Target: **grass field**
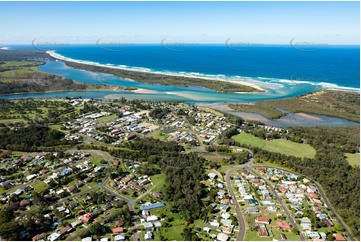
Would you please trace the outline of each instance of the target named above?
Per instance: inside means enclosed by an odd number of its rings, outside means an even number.
[[[40,192],[42,192],[46,190],[47,188],[48,190],[48,185],[42,181],[37,181],[39,182],[35,182],[32,186],[33,186],[35,191]]]
[[[346,153],[345,155],[347,158],[348,163],[353,166],[360,166],[360,153],[350,154],[352,153]]]
[[[152,190],[156,191],[160,189],[166,182],[165,181],[166,175],[162,173],[163,174],[158,174],[151,176],[150,177],[152,181],[153,185]]]
[[[163,217],[160,215],[165,214],[169,218],[171,218],[170,227],[162,228],[160,232],[165,239],[170,240],[182,240],[182,238],[180,234],[182,233],[185,226],[183,217],[178,213],[172,213],[167,206],[162,208],[154,210],[151,211],[151,214],[159,217]]]
[[[104,159],[100,157],[93,157],[95,158],[91,158],[90,161],[91,162],[98,166],[101,166],[102,165],[101,161]]]
[[[286,140],[282,139],[278,139],[267,141],[256,137],[247,133],[243,132],[239,134],[232,137],[233,139],[241,144],[251,145],[271,152],[275,152],[287,155],[293,155],[291,156],[301,157],[312,158],[316,155],[316,150],[311,146],[307,144],[301,144]]]
[[[100,122],[107,122],[111,120],[116,119],[118,116],[116,114],[112,114],[112,115],[102,117],[97,120]]]
[[[149,136],[156,139],[164,140],[170,136],[169,134],[159,131],[154,131],[156,132],[151,133]]]

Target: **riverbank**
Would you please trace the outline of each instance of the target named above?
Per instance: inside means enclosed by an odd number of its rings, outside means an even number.
[[[113,74],[124,79],[132,80],[138,82],[166,85],[181,86],[199,86],[212,89],[218,92],[233,93],[243,93],[264,92],[266,91],[257,84],[239,80],[232,80],[217,78],[200,77],[183,74],[169,73],[161,73],[155,72],[145,69],[136,69],[136,70],[120,66],[105,65],[93,62],[76,60],[62,56],[52,51],[45,52],[54,58],[62,61],[71,67],[90,71],[107,73],[108,74]]]
[[[252,112],[259,113],[271,119],[277,119],[285,115],[289,112],[296,113],[303,113],[312,114],[345,119],[355,122],[360,122],[360,93],[335,90],[328,90],[325,89],[292,98],[282,99],[276,100],[258,101],[253,105],[230,105],[231,108],[237,111],[246,112]]]

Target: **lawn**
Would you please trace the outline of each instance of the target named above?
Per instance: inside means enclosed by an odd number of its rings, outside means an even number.
[[[166,175],[162,173],[163,174],[159,174],[151,176],[150,177],[152,181],[153,185],[153,187],[151,189],[155,191],[156,191],[162,187],[165,183],[165,181]]]
[[[100,122],[107,122],[111,120],[116,119],[118,116],[116,114],[112,114],[112,115],[102,117],[97,120]]]
[[[48,190],[48,186],[45,182],[41,181],[37,181],[39,182],[36,182],[32,185],[37,192],[42,192],[46,190],[47,188]]]
[[[299,157],[314,158],[316,151],[313,147],[307,144],[301,144],[293,142],[288,140],[280,139],[276,139],[268,141],[259,138],[247,133],[243,132],[239,134],[232,137],[233,139],[241,144],[251,145],[268,151],[273,152]]]
[[[102,164],[101,162],[103,161],[103,158],[99,157],[94,157],[90,159],[90,163],[91,162],[96,165],[99,166],[103,165]]]
[[[347,158],[348,163],[353,166],[360,166],[360,153],[350,154],[352,153],[346,153],[345,155]]]
[[[161,131],[156,131],[148,135],[151,137],[157,139],[164,140],[170,136],[170,135]]]
[[[17,118],[19,119],[2,119],[1,118],[0,123],[8,123],[21,122],[25,122],[25,120],[21,118]]]
[[[185,226],[186,225],[175,225],[177,226],[172,226],[167,228],[163,228],[161,231],[162,236],[168,240],[171,240],[182,241],[183,239],[180,234],[182,233]]]

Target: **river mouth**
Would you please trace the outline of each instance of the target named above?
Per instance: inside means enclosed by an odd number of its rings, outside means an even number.
[[[301,114],[290,113],[287,115],[276,120],[271,120],[257,113],[248,113],[231,110],[227,107],[227,103],[251,103],[262,100],[270,100],[293,97],[321,89],[317,86],[308,84],[298,84],[298,85],[283,83],[283,84],[266,81],[262,87],[267,92],[257,93],[220,93],[210,89],[193,86],[188,87],[168,86],[157,84],[149,84],[137,82],[130,80],[122,79],[114,75],[81,70],[66,66],[64,62],[58,61],[48,61],[38,68],[39,71],[57,75],[79,82],[91,84],[100,84],[112,86],[119,86],[123,88],[130,87],[135,89],[130,91],[120,90],[97,90],[75,91],[61,91],[38,93],[26,93],[1,95],[2,98],[9,99],[40,98],[54,98],[77,97],[107,99],[118,99],[123,97],[130,100],[134,99],[138,99],[146,101],[180,101],[194,105],[209,105],[218,110],[238,116],[245,120],[252,120],[261,122],[271,126],[282,127],[305,126],[356,126],[360,124],[348,120],[317,115]]]
[[[263,123],[268,126],[281,127],[305,127],[328,126],[359,126],[359,123],[340,118],[331,117],[320,115],[311,114],[303,113],[297,113],[287,112],[288,114],[278,119],[270,119],[258,113],[244,112],[237,111],[229,108],[227,104],[221,103],[217,104],[198,104],[198,106],[208,107],[217,110],[239,117],[247,121],[257,121]]]

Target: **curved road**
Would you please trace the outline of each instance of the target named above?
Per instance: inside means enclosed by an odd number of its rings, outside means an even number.
[[[243,150],[245,150],[249,152],[250,156],[250,158],[247,163],[241,165],[235,166],[227,170],[224,177],[229,193],[231,196],[235,209],[236,212],[239,225],[239,232],[237,237],[237,241],[242,241],[244,240],[246,225],[245,227],[245,222],[243,217],[238,203],[236,197],[232,184],[231,185],[230,175],[236,171],[236,170],[247,167],[251,167],[253,162],[253,153],[251,150],[243,148]]]
[[[246,168],[253,168],[253,152],[246,148],[241,148],[244,150],[249,152],[251,158],[248,161],[248,162],[242,165],[235,166],[226,171],[224,178],[228,188],[229,193],[231,196],[236,212],[239,225],[239,232],[237,237],[237,241],[243,241],[245,234],[245,222],[235,195],[235,193],[231,183],[230,176],[234,172],[239,169]],[[355,241],[355,239],[349,231],[347,227],[337,214],[332,206],[328,200],[327,196],[324,193],[320,185],[316,182],[310,179],[314,183],[318,190],[322,198],[339,224],[343,227],[347,236],[353,241]],[[291,222],[294,227],[299,231],[300,239],[305,241],[305,239],[298,226],[280,198],[272,185],[266,180],[265,180],[272,191],[275,195],[280,204],[283,208],[287,216]],[[260,165],[259,167],[274,168],[280,169],[285,171],[292,172],[287,169],[282,168],[278,167],[268,166],[264,166]],[[233,148],[240,148],[238,147],[230,147]]]

